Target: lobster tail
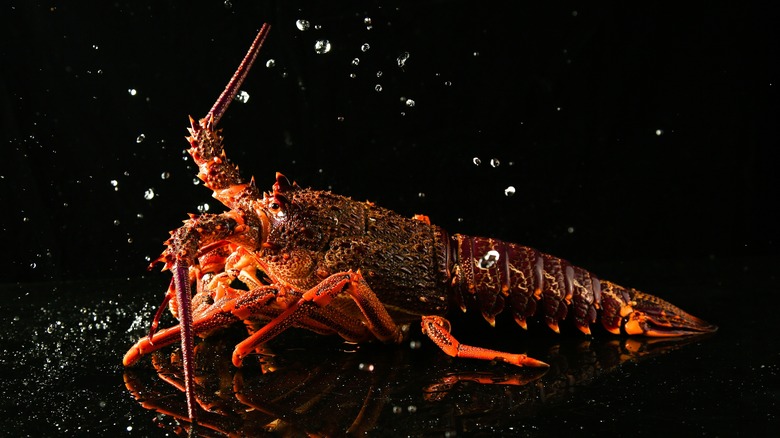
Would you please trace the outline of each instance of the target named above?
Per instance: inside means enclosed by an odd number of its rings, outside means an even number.
[[[657,297],[601,280],[586,270],[573,265],[567,261],[538,251],[532,248],[487,238],[453,235],[453,283],[455,300],[462,310],[477,308],[490,324],[494,326],[496,314],[509,310],[518,324],[527,329],[527,319],[533,317],[541,319],[555,332],[559,332],[559,322],[570,318],[583,333],[590,334],[590,325],[600,320],[605,329],[614,334],[657,336],[679,336],[716,331],[716,327],[683,311],[677,307]]]
[[[621,319],[621,331],[630,335],[642,335],[660,337],[680,336],[714,332],[718,328],[701,319],[689,314],[676,306],[660,298],[633,289],[629,289],[631,313]]]

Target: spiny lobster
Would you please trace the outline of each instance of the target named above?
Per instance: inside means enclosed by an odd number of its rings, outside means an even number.
[[[494,239],[449,234],[422,215],[407,218],[369,202],[360,202],[328,192],[302,188],[278,172],[271,192],[261,193],[253,181],[240,178],[238,168],[225,155],[221,131],[215,128],[248,73],[271,27],[263,25],[240,66],[208,114],[197,122],[190,118],[189,152],[199,169],[199,178],[230,211],[190,217],[166,242],[167,247],[157,261],[174,274],[164,299],[153,320],[149,335],[138,341],[124,356],[124,365],[132,365],[144,355],[181,340],[188,413],[194,420],[193,335],[205,336],[218,329],[243,320],[252,334],[236,346],[232,357],[235,367],[260,346],[291,327],[305,328],[321,334],[336,334],[352,342],[375,340],[391,343],[401,342],[408,323],[421,320],[422,331],[449,356],[502,361],[521,366],[541,367],[547,364],[530,357],[461,344],[450,333],[450,323],[443,317],[450,309],[476,310],[493,326],[497,315],[508,311],[524,329],[529,317],[540,317],[554,331],[559,332],[558,322],[569,317],[583,333],[590,334],[589,325],[599,320],[609,333],[654,336],[682,336],[716,331],[716,327],[659,298],[603,280],[566,261],[523,246]],[[180,324],[157,332],[159,320],[167,305]]]

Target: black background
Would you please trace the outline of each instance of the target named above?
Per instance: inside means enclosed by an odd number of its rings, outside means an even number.
[[[275,27],[244,89],[252,96],[247,104],[232,106],[223,122],[228,154],[265,189],[279,170],[302,184],[372,201],[405,214],[423,213],[452,232],[491,236],[530,245],[587,266],[590,261],[777,255],[776,89],[777,85],[775,14],[757,8],[696,4],[669,9],[658,6],[593,8],[583,4],[546,6],[500,2],[484,8],[467,2],[343,3],[339,5],[299,2],[214,2],[196,7],[170,2],[18,3],[4,6],[2,88],[4,164],[0,181],[4,212],[0,219],[4,241],[0,277],[4,282],[136,276],[161,249],[168,232],[206,201],[212,213],[220,209],[202,186],[193,186],[194,166],[184,156],[187,116],[202,117],[221,91],[263,21]],[[320,56],[313,50],[316,39],[329,39],[333,50]],[[296,18],[310,19],[311,28],[303,33],[294,26]],[[397,66],[397,57],[407,51],[410,56],[403,69]],[[508,199],[503,191],[510,184],[518,191]],[[402,96],[415,100],[413,109],[403,105]],[[143,197],[153,187],[154,199]]]
[[[543,407],[524,431],[540,436],[557,431],[594,433],[664,433],[673,422],[688,433],[731,434],[748,431],[765,436],[776,429],[779,360],[775,338],[778,252],[777,30],[778,14],[769,8],[696,2],[663,6],[649,4],[610,6],[577,3],[428,1],[418,2],[254,2],[234,0],[193,5],[185,2],[5,2],[0,20],[0,100],[2,115],[0,302],[2,390],[8,392],[6,424],[25,430],[114,434],[131,425],[142,435],[152,418],[123,389],[119,357],[143,331],[170,277],[145,269],[171,231],[206,202],[210,212],[222,211],[206,189],[193,183],[196,171],[184,152],[187,116],[202,117],[219,95],[263,21],[274,27],[243,89],[251,95],[247,104],[234,103],[222,121],[229,156],[263,188],[270,188],[277,170],[301,184],[371,201],[409,216],[422,212],[449,231],[494,237],[531,246],[594,270],[598,276],[655,293],[722,327],[713,339],[648,365],[624,368],[573,396],[565,407]],[[331,52],[317,55],[313,45],[322,38],[331,42]],[[298,18],[311,21],[307,32],[295,28]],[[410,55],[402,69],[397,60],[404,52]],[[503,192],[510,184],[517,192],[509,198]],[[383,424],[391,430],[398,416]]]

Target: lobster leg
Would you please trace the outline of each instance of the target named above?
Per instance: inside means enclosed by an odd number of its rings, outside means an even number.
[[[323,308],[329,304],[334,298],[341,294],[346,293],[354,300],[365,318],[365,323],[373,336],[384,342],[399,342],[402,338],[402,332],[392,319],[385,308],[365,281],[360,273],[350,271],[331,275],[316,286],[305,293],[299,300],[288,307],[283,313],[256,332],[251,336],[236,346],[233,355],[233,362],[236,367],[240,366],[244,358],[258,346],[272,339],[287,329],[300,323],[308,317],[316,320],[318,316],[327,316]],[[351,324],[359,326],[363,323],[344,314],[339,322],[347,326]],[[331,312],[330,315],[340,315],[340,312]]]
[[[452,357],[471,358],[491,361],[496,360],[519,366],[542,367],[550,367],[545,363],[522,354],[514,354],[462,344],[453,337],[450,332],[450,323],[445,318],[438,316],[422,316],[422,331],[447,354]]]
[[[255,313],[278,295],[278,288],[271,286],[265,286],[248,292],[234,290],[230,288],[225,288],[226,296],[221,299],[205,311],[193,317],[191,324],[192,334],[205,334],[216,329],[227,326],[242,319],[239,315]],[[125,366],[133,365],[143,356],[179,341],[182,334],[185,330],[183,321],[178,325],[161,330],[154,335],[154,343],[148,336],[139,340],[126,354],[123,360]]]

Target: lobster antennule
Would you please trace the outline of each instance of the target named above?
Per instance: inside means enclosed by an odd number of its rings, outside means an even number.
[[[621,330],[630,335],[642,335],[656,337],[664,337],[683,336],[716,332],[718,327],[688,313],[676,306],[660,298],[634,290],[630,290],[632,312],[624,318],[621,324]]]
[[[216,125],[226,111],[238,92],[240,87],[247,76],[268,34],[270,30],[270,24],[264,23],[258,33],[244,58],[225,88],[210,110],[204,118],[212,126]]]

